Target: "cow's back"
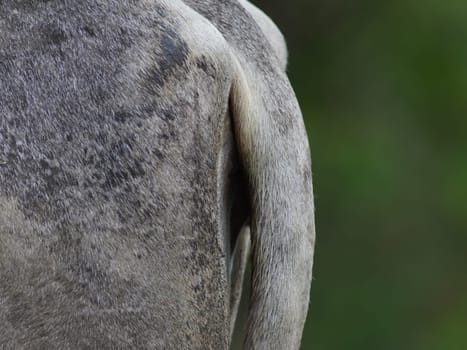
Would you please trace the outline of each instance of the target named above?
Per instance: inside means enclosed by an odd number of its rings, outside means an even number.
[[[225,198],[227,171],[225,159],[229,158],[229,126],[226,118],[230,73],[218,58],[203,51],[197,32],[212,36],[209,50],[216,46],[216,35],[201,18],[190,33],[188,16],[152,1],[23,1],[5,0],[0,7],[0,201],[0,337],[4,349],[169,348],[223,349],[227,346],[229,320],[227,258],[229,249]]]

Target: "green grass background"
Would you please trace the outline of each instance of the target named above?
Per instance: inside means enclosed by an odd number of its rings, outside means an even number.
[[[317,227],[317,240],[310,308],[301,349],[324,350],[356,349],[361,350],[467,350],[467,0],[395,0],[391,1],[343,0],[257,0],[256,4],[272,17],[286,36],[290,54],[288,73],[302,108],[312,149]]]

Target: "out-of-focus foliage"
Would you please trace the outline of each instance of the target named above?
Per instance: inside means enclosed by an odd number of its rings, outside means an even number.
[[[396,0],[392,1],[342,0],[257,0],[256,4],[273,18],[287,38],[290,55],[288,72],[302,108],[312,147],[317,226],[317,240],[310,312],[304,334],[302,349],[323,350],[357,349],[362,350],[454,350],[467,349],[467,0]]]

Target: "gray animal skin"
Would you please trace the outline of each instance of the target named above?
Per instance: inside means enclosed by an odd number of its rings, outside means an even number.
[[[308,306],[314,241],[314,228],[310,157],[307,138],[298,104],[284,72],[287,54],[282,35],[265,14],[244,0],[0,0],[0,349],[228,349],[251,238],[252,290],[245,349],[298,349]]]

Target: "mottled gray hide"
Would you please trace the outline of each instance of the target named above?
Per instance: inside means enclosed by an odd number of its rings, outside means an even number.
[[[251,233],[253,274],[251,302],[245,344],[246,349],[298,349],[307,311],[314,241],[314,229],[310,162],[307,140],[300,111],[284,72],[287,54],[280,32],[264,14],[243,0],[41,0],[1,0],[0,9],[0,349],[228,349],[232,323],[235,317]]]

